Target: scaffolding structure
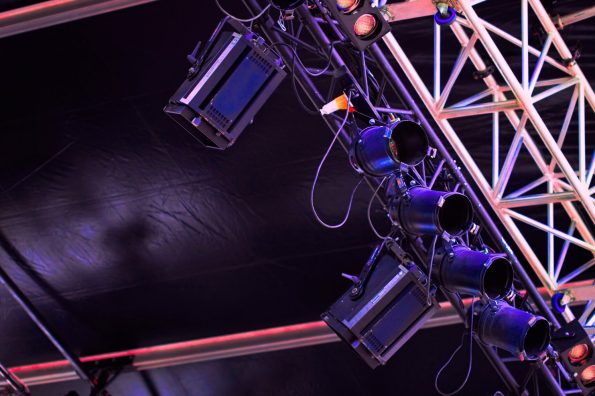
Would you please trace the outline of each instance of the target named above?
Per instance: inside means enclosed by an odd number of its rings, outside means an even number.
[[[579,320],[593,335],[595,296],[592,280],[569,283],[584,275],[595,263],[595,241],[592,228],[595,218],[594,188],[595,154],[587,141],[586,125],[595,108],[595,94],[552,20],[538,0],[521,0],[520,39],[481,18],[476,10],[483,2],[475,0],[461,0],[451,3],[461,14],[449,28],[462,48],[444,85],[441,80],[443,55],[441,51],[444,29],[434,23],[434,72],[431,84],[424,82],[395,36],[390,33],[384,37],[384,43],[423,102],[424,108],[420,108],[396,72],[382,47],[375,43],[354,62],[345,60],[333,43],[346,40],[337,25],[327,13],[319,0],[310,0],[311,8],[303,4],[291,15],[262,14],[263,5],[256,0],[242,0],[253,15],[262,15],[254,25],[275,46],[310,105],[319,110],[336,92],[339,83],[336,76],[347,77],[370,105],[370,110],[377,119],[383,114],[414,117],[426,130],[434,148],[435,169],[413,168],[412,172],[431,187],[445,170],[454,178],[455,188],[465,193],[473,203],[482,229],[496,246],[511,259],[528,308],[543,315],[557,328],[561,326],[546,301],[554,292],[564,291],[568,307],[587,304]],[[316,322],[82,358],[71,352],[45,322],[42,316],[7,275],[0,271],[2,280],[22,307],[67,360],[0,370],[4,380],[0,385],[9,386],[19,394],[28,394],[27,386],[82,378],[97,392],[108,382],[97,384],[98,375],[89,371],[90,363],[120,360],[122,365],[139,370],[319,344],[339,340],[320,322]],[[477,343],[512,395],[528,395],[527,384],[537,371],[552,394],[563,395],[563,368],[555,364],[555,354],[551,350],[520,380],[514,377],[495,348]],[[487,177],[453,126],[451,120],[479,116],[492,115],[491,166]],[[471,63],[486,86],[483,90],[454,104],[448,102],[466,63]],[[441,303],[443,309],[427,326],[438,326],[463,322],[470,301],[445,292],[449,301]],[[536,179],[511,192],[507,190],[523,147],[529,152],[540,174]],[[540,102],[571,91],[561,129],[555,130],[543,114]],[[328,69],[315,72],[322,78],[315,81],[312,74],[297,58],[297,48],[328,60]],[[545,233],[548,243],[546,260],[532,249],[519,223]],[[495,40],[495,36],[520,49],[521,61],[520,74],[514,71]],[[341,133],[338,142],[347,150],[351,143],[350,135],[343,130],[340,117],[326,116],[322,119],[333,133]],[[404,4],[404,15],[421,16],[436,8],[430,0],[416,0]],[[513,126],[514,134],[504,159],[500,159],[502,117]],[[530,45],[529,30],[532,17],[545,33],[541,49]],[[543,284],[541,289],[536,288],[515,253],[520,252]],[[14,261],[25,260],[0,232],[0,246]],[[428,258],[427,244],[418,240],[412,247],[420,263]],[[572,248],[577,248],[591,256],[585,262],[577,264],[568,259]],[[503,224],[508,235],[503,235],[484,205],[485,201]],[[383,181],[365,178],[376,198]],[[300,23],[297,31],[288,32],[283,23],[284,17]],[[571,137],[576,139],[577,155],[568,156],[567,147]],[[546,67],[562,73],[563,77],[543,78]],[[522,212],[527,208],[543,208],[544,215]],[[439,135],[425,116],[426,109],[440,130]],[[563,229],[557,219],[560,212],[569,218]],[[574,318],[569,307],[563,313],[566,320]],[[460,164],[449,153],[450,147],[456,154]],[[308,38],[299,37],[302,31],[308,31]],[[320,94],[323,86],[328,95]],[[565,22],[582,18],[574,16]]]
[[[553,21],[539,0],[520,0],[519,38],[478,16],[481,7],[468,0],[459,0],[455,6],[460,14],[449,28],[461,48],[444,83],[442,45],[447,29],[434,23],[434,37],[433,82],[424,82],[395,36],[390,33],[383,38],[384,42],[478,188],[511,237],[515,245],[551,294],[559,290],[561,285],[579,277],[595,265],[595,240],[593,236],[595,213],[593,178],[595,170],[595,153],[593,142],[587,142],[587,122],[595,110],[595,93]],[[491,166],[487,173],[479,167],[473,152],[465,144],[453,125],[452,119],[470,118],[491,115],[491,145]],[[461,73],[467,64],[472,65],[485,84],[485,89],[450,105],[449,98],[461,79]],[[523,148],[532,157],[538,174],[534,179],[510,192],[506,189],[518,167],[526,167],[527,163],[518,160]],[[548,245],[546,258],[539,257],[525,237],[526,229],[519,228],[520,222],[532,230],[544,233]],[[546,116],[547,108],[538,107],[546,98],[567,109],[560,128]],[[592,335],[594,302],[589,302],[579,320]],[[500,141],[503,122],[508,122],[514,131],[512,142],[505,146]],[[517,48],[521,61],[520,70],[514,70],[515,57],[504,56],[503,44]],[[574,254],[569,260],[569,249],[573,245],[587,253],[587,260],[578,263]],[[530,45],[530,31],[542,33],[542,48]],[[569,308],[563,313],[568,321],[574,318]],[[567,301],[573,298],[572,291],[566,291]],[[416,7],[415,1],[403,7]],[[507,154],[501,159],[502,148]],[[589,295],[595,295],[595,286]]]

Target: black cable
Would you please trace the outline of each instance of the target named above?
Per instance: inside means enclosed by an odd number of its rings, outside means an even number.
[[[463,332],[460,345],[454,351],[446,362],[439,370],[436,375],[434,384],[436,390],[440,395],[445,396],[452,396],[456,394],[462,390],[467,383],[471,372],[473,361],[472,351],[473,343],[473,317],[475,300],[473,299],[471,304],[470,315],[469,338],[469,362],[467,372],[465,377],[461,385],[456,389],[450,393],[446,393],[441,390],[438,384],[440,376],[444,370],[450,363],[457,353],[464,345],[464,340],[465,332]]]
[[[353,189],[349,201],[347,211],[342,221],[337,224],[329,224],[322,220],[318,214],[315,206],[314,199],[315,190],[319,177],[322,166],[323,166],[340,134],[347,122],[349,115],[349,109],[346,109],[345,117],[336,132],[328,148],[320,162],[318,167],[312,184],[310,196],[310,202],[311,208],[316,219],[320,224],[327,228],[336,229],[342,227],[347,221],[350,215],[355,194],[358,188],[364,179],[362,178]],[[351,100],[351,93],[349,93],[348,102]]]
[[[435,251],[436,244],[439,236],[435,235],[433,239],[430,251],[430,255],[428,267],[428,273],[427,300],[427,304],[430,305],[432,303],[430,294],[431,288],[431,277],[433,266]]]
[[[264,15],[269,9],[271,6],[270,2],[260,13],[259,13],[253,17],[244,19],[236,17],[231,14],[224,9],[219,2],[219,0],[214,0],[217,6],[224,14],[237,21],[245,23],[252,22],[258,19]]]
[[[389,177],[384,177],[378,185],[369,201],[367,209],[367,219],[372,231],[379,239],[384,240],[389,237],[389,235],[385,236],[383,236],[378,232],[376,228],[373,224],[371,217],[371,209],[372,203],[377,196],[378,192],[388,178]]]

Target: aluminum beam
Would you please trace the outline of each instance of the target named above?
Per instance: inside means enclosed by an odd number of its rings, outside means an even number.
[[[133,357],[132,370],[139,371],[242,356],[333,343],[341,340],[321,321],[311,322],[192,340],[188,341],[84,357],[80,359],[83,363],[99,362],[126,357]],[[67,360],[59,360],[9,368],[9,372],[27,386],[33,386],[80,379]],[[448,302],[440,302],[441,309],[425,324],[424,328],[433,328],[463,323],[456,309]],[[581,297],[591,298],[585,292],[585,288],[594,283],[592,281],[572,283],[563,287],[568,290],[580,290],[574,294],[571,304],[578,305],[586,303]],[[543,287],[539,291],[541,295],[547,296],[547,290]],[[469,308],[471,299],[466,299],[462,302]],[[0,386],[7,385],[0,381]]]
[[[157,0],[51,0],[27,6],[14,9],[0,13],[0,38],[7,37],[22,33],[102,14],[119,10],[152,2]]]

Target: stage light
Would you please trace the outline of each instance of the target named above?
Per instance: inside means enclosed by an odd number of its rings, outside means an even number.
[[[377,18],[371,14],[364,14],[357,19],[354,25],[354,31],[357,36],[361,38],[365,38],[370,36],[375,32],[379,25]]]
[[[567,355],[570,363],[575,366],[584,364],[587,358],[588,359],[591,354],[591,347],[584,343],[573,346]]]
[[[591,365],[584,369],[580,376],[581,381],[584,386],[591,386],[595,384],[595,365]]]
[[[342,13],[347,14],[351,13],[353,11],[359,6],[360,2],[360,0],[338,0],[336,1],[337,5],[337,9],[341,11]]]
[[[550,324],[546,319],[513,307],[503,301],[494,300],[484,305],[479,314],[476,331],[481,341],[486,344],[494,346],[526,359],[536,359],[546,351],[550,341]]]
[[[454,246],[439,251],[435,258],[436,271],[442,284],[448,291],[475,296],[485,296],[491,299],[501,299],[508,295],[512,287],[514,276],[512,265],[504,254],[488,254],[473,250],[465,246]]]
[[[576,319],[568,323],[564,324],[552,334],[552,344],[554,348],[558,353],[561,362],[575,380],[583,395],[591,395],[595,394],[595,357],[593,351],[593,342],[583,326]]]
[[[350,151],[350,161],[353,167],[360,173],[366,173],[373,176],[385,176],[399,169],[402,163],[412,166],[416,165],[424,159],[427,154],[429,145],[427,135],[421,126],[414,121],[402,120],[387,126],[375,126],[364,129],[360,134],[359,138],[355,139]]]
[[[200,53],[189,56],[193,63],[185,80],[171,98],[164,111],[196,139],[207,147],[225,149],[232,145],[244,130],[252,121],[259,110],[276,89],[286,75],[281,60],[262,39],[235,20],[229,19],[226,24],[221,23],[216,31]]]
[[[389,204],[389,213],[393,222],[400,225],[406,232],[417,235],[432,235],[446,233],[453,236],[460,235],[469,229],[472,224],[473,209],[470,201],[463,193],[436,191],[421,187],[413,187],[408,190],[405,195],[394,197]]]
[[[323,0],[327,8],[351,42],[358,50],[362,51],[380,39],[391,30],[390,26],[387,21],[383,18],[377,7],[373,7],[369,0]]]
[[[359,277],[354,277],[355,284],[323,314],[322,318],[333,331],[344,341],[372,368],[385,364],[423,325],[440,307],[434,296],[435,288],[431,288],[430,300],[428,305],[428,277],[414,263],[401,263],[388,254],[380,256],[373,254]]]

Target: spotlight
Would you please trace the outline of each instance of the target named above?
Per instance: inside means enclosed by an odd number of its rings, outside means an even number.
[[[422,161],[428,152],[429,145],[426,133],[420,125],[412,121],[404,120],[388,126],[375,126],[364,129],[355,141],[350,151],[350,160],[353,167],[360,173],[366,173],[373,176],[385,176],[399,169],[402,163],[413,166]]]
[[[537,359],[548,347],[550,340],[550,323],[542,317],[515,308],[503,301],[491,301],[482,307],[477,322],[477,334],[483,343],[500,348],[518,356],[529,359]]]
[[[279,85],[286,74],[281,60],[262,39],[248,30],[240,23],[230,19],[226,24],[222,22],[198,55],[199,45],[189,58],[193,64],[186,78],[163,110],[198,141],[210,148],[225,149],[232,145],[253,120],[256,114]]]
[[[589,386],[589,387],[595,384],[595,365],[591,365],[584,369],[580,376],[581,381],[584,386]]]
[[[391,219],[409,233],[417,235],[432,235],[445,233],[455,236],[461,235],[471,227],[473,210],[470,200],[464,195],[459,193],[436,191],[421,187],[414,187],[407,190],[406,194],[396,197],[390,202],[389,211]]]
[[[568,354],[567,354],[569,362],[575,366],[583,365],[587,358],[588,359],[592,352],[590,347],[585,343],[581,343],[572,347]]]
[[[449,291],[476,296],[485,296],[491,299],[500,299],[505,297],[511,290],[514,278],[512,264],[503,254],[489,254],[472,250],[465,246],[454,246],[447,249],[442,249],[435,257],[436,268],[442,285]]]
[[[385,364],[421,327],[429,319],[435,314],[440,307],[434,296],[435,288],[432,288],[429,305],[427,297],[429,279],[415,264],[399,262],[389,254],[368,261],[360,277],[353,277],[355,284],[323,314],[322,318],[333,331],[344,341],[372,368]]]
[[[348,14],[355,10],[359,5],[360,4],[360,0],[338,0],[336,1],[337,5],[337,9],[343,13]]]
[[[298,7],[305,2],[303,1],[305,0],[270,0],[271,5],[275,8],[281,10],[286,10],[290,11],[293,10]]]
[[[323,0],[327,8],[351,42],[358,50],[363,51],[391,30],[390,26],[387,21],[383,18],[377,7],[373,7],[369,0]]]
[[[560,357],[560,361],[575,380],[583,395],[593,395],[595,392],[595,357],[593,351],[593,344],[589,335],[577,319],[565,324],[553,333],[552,340],[553,347],[558,353]]]
[[[361,38],[367,38],[374,34],[377,29],[379,25],[378,19],[374,15],[370,14],[364,14],[357,19],[354,25],[354,31],[357,36]]]

